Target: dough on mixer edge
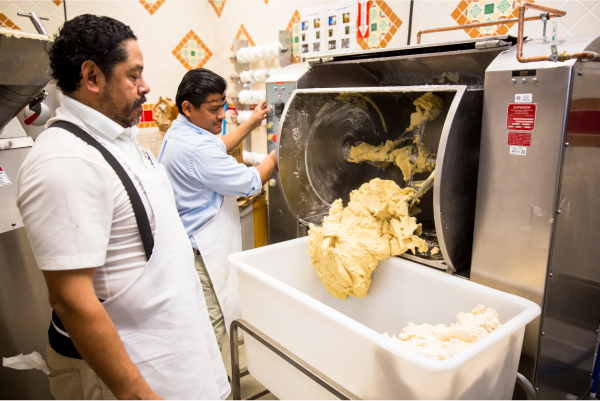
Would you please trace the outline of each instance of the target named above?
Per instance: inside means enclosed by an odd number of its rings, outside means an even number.
[[[413,103],[416,107],[416,112],[412,113],[410,118],[411,122],[409,127],[404,131],[407,132],[420,127],[424,121],[433,121],[440,115],[443,108],[443,99],[431,92],[429,92],[416,99]]]
[[[309,248],[308,253],[312,260],[312,264],[329,294],[343,300],[349,295],[363,298],[367,295],[371,282],[371,276],[380,261],[390,256],[399,255],[409,250],[416,254],[415,248],[424,253],[428,250],[427,242],[417,236],[421,234],[421,224],[417,224],[416,217],[409,217],[408,204],[416,192],[413,188],[401,188],[393,181],[376,178],[351,192],[348,206],[344,209],[341,199],[336,200],[332,205],[321,227],[310,225],[309,233]]]

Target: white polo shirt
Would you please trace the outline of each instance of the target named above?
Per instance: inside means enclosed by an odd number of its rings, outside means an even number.
[[[97,150],[69,132],[60,128],[49,128],[39,136],[20,169],[17,180],[17,202],[38,266],[42,270],[68,270],[97,267],[94,286],[98,299],[106,300],[122,291],[139,276],[147,262],[141,238],[129,198],[122,183],[114,171]],[[62,106],[57,110],[57,117],[50,120],[48,126],[58,120],[71,122],[90,134],[102,144],[112,142],[116,144],[139,175],[148,174],[156,163],[154,157],[136,142],[137,127],[124,128],[101,113],[65,95],[61,95]],[[130,168],[115,155],[132,179],[146,209],[153,232],[155,225],[154,215],[141,184]]]

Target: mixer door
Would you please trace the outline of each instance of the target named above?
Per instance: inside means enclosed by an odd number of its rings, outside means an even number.
[[[402,256],[442,269],[456,271],[463,269],[470,264],[481,123],[482,90],[466,91],[466,86],[438,86],[314,89],[297,90],[292,94],[281,121],[278,146],[279,168],[282,190],[292,214],[299,217],[300,222],[320,225],[327,214],[331,203],[340,198],[347,204],[350,192],[374,178],[393,180],[402,188],[407,185],[399,168],[394,166],[383,169],[367,163],[352,163],[347,161],[347,150],[362,141],[375,146],[398,139],[410,125],[410,115],[416,111],[413,101],[429,91],[442,98],[444,105],[441,115],[427,124],[423,142],[436,156],[436,179],[433,190],[425,193],[419,205],[421,211],[417,216],[418,222],[423,224],[424,237],[432,248],[437,245],[442,252],[436,255],[422,254]],[[413,180],[425,180],[429,172],[414,174]]]

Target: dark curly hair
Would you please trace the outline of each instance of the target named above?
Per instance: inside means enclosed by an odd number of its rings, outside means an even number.
[[[138,40],[130,27],[110,17],[84,14],[65,22],[55,36],[53,45],[49,52],[50,64],[53,71],[52,75],[60,89],[67,94],[76,90],[81,79],[81,66],[87,60],[93,61],[109,81],[116,64],[127,60],[127,54],[122,44],[127,39]]]
[[[198,68],[189,71],[185,74],[178,88],[176,96],[176,105],[182,115],[183,114],[182,103],[187,100],[197,109],[201,104],[205,102],[209,95],[214,94],[223,94],[227,88],[227,84],[224,78],[213,72],[207,69],[202,68]]]

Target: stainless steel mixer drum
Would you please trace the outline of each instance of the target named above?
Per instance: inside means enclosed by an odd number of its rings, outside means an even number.
[[[460,271],[470,264],[479,145],[479,129],[481,122],[481,91],[468,91],[465,85],[315,89],[296,90],[290,99],[282,119],[278,151],[281,187],[290,210],[301,222],[321,224],[332,202],[340,197],[346,205],[351,191],[376,177],[393,180],[402,187],[406,186],[400,169],[394,166],[384,170],[365,163],[349,163],[344,158],[342,152],[345,147],[361,142],[378,145],[398,138],[410,124],[410,114],[416,110],[413,101],[427,92],[433,92],[444,100],[444,109],[439,117],[428,124],[423,143],[437,154],[436,179],[433,190],[425,194],[418,207],[422,210],[417,216],[418,222],[423,224],[423,230],[432,237],[432,243],[440,247],[441,255],[420,254],[407,257],[444,270]],[[429,172],[414,175],[415,180],[426,179]]]

